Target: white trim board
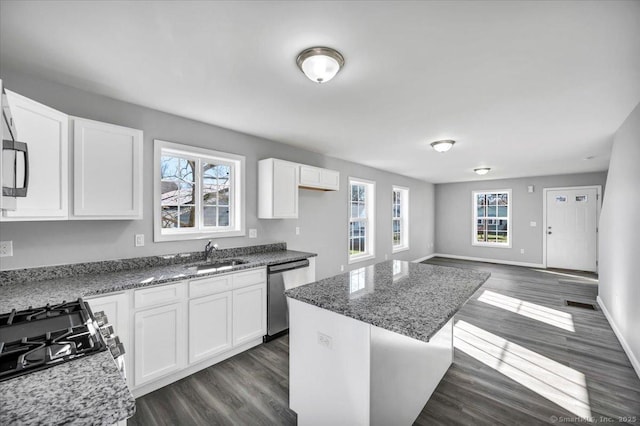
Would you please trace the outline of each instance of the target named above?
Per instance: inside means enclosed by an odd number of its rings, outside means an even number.
[[[504,264],[508,265],[528,267],[537,268],[544,268],[543,264],[532,263],[526,262],[521,262],[505,260],[483,258],[464,256],[448,254],[437,253],[430,256],[433,257],[441,257],[454,259],[474,261],[491,263]]]
[[[436,256],[436,254],[432,254],[425,256],[421,258],[416,259],[411,261],[413,263],[419,263],[432,258]]]
[[[600,296],[598,294],[597,298],[597,302],[600,307],[613,331],[619,341],[630,361],[635,371],[640,379],[640,362],[627,343],[620,331],[617,327]]]

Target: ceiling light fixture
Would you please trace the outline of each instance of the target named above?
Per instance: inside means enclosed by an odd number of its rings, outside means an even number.
[[[490,168],[487,167],[483,168],[475,168],[474,171],[476,174],[481,175],[485,175],[492,169]]]
[[[303,73],[311,80],[318,83],[325,83],[331,80],[340,70],[345,65],[344,56],[334,49],[326,47],[313,47],[304,50],[299,54],[296,60],[298,66]]]
[[[431,143],[432,148],[438,152],[445,152],[451,149],[455,142],[454,140],[440,140]]]

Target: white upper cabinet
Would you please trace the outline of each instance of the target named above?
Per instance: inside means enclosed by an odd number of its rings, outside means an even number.
[[[298,194],[299,164],[277,159],[270,158],[259,161],[259,165],[258,184],[259,188],[258,195],[259,200],[258,205],[258,217],[261,219],[273,219],[294,218],[298,218]]]
[[[29,156],[29,180],[27,196],[16,200],[16,211],[4,211],[1,221],[25,221],[64,220],[68,219],[69,166],[68,147],[69,143],[68,132],[68,115],[13,92],[6,90],[7,96],[13,117],[19,140],[27,143]]]
[[[142,219],[142,175],[143,131],[76,117],[72,117],[73,129],[73,199],[71,219]]]
[[[335,191],[339,190],[340,175],[338,171],[305,165],[300,164],[299,183],[301,188],[314,189],[328,191]]]

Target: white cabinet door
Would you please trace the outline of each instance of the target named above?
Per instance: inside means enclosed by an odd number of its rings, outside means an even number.
[[[232,291],[226,292],[189,300],[189,363],[194,363],[223,352],[232,348]]]
[[[7,90],[7,98],[10,106],[18,136],[18,140],[27,143],[29,155],[29,183],[26,197],[16,199],[16,211],[5,211],[3,216],[0,220],[5,221],[66,220],[68,215],[68,115],[27,98]]]
[[[143,131],[80,118],[73,116],[73,207],[72,218],[81,219],[142,219],[142,171]]]
[[[233,345],[236,346],[266,335],[266,284],[263,283],[238,289],[233,291]]]
[[[133,349],[130,343],[129,335],[130,299],[130,294],[127,292],[116,294],[111,294],[104,296],[98,296],[86,299],[91,309],[94,314],[101,311],[105,313],[116,334],[124,346],[125,352],[125,366],[127,373],[133,370],[131,353],[133,353]],[[129,383],[131,379],[127,377]],[[128,386],[132,387],[130,382]]]
[[[335,191],[339,190],[340,177],[340,173],[338,171],[327,169],[322,169],[321,178],[321,182],[324,189],[331,190],[335,190]]]
[[[298,218],[298,182],[299,164],[272,158],[259,161],[259,195],[258,217],[264,219],[287,218]]]
[[[134,316],[135,329],[134,334],[134,375],[135,379],[134,383],[136,387],[181,369],[184,365],[185,347],[185,324],[183,303],[179,302],[164,306],[136,312]]]
[[[300,187],[304,188],[325,190],[326,191],[339,190],[339,171],[315,167],[301,164],[300,167]]]

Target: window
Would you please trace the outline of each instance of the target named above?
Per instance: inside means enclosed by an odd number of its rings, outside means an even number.
[[[409,202],[409,188],[395,187],[394,185],[392,192],[392,253],[409,249],[409,236],[408,232],[409,222],[408,218]]]
[[[241,156],[167,142],[155,140],[154,151],[154,188],[155,192],[154,211],[154,241],[164,241],[193,239],[205,237],[223,237],[244,235],[244,168],[245,158]]]
[[[370,259],[375,257],[374,249],[375,241],[375,236],[374,232],[375,224],[374,218],[375,198],[375,183],[359,179],[350,178],[349,232],[349,263]]]
[[[474,211],[473,234],[472,241],[473,245],[511,248],[511,223],[510,219],[511,211],[511,189],[506,190],[488,191],[473,191],[473,207]]]

